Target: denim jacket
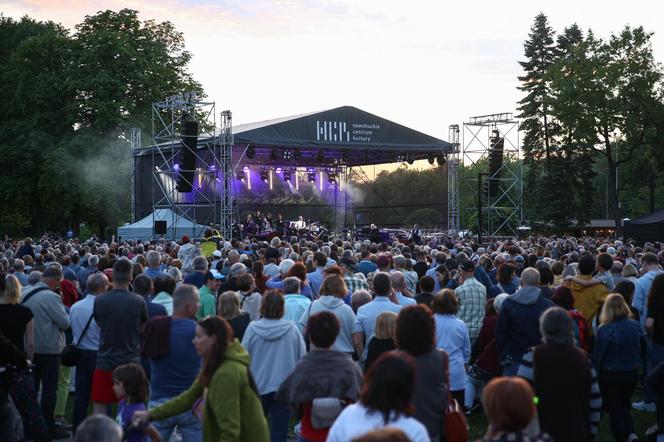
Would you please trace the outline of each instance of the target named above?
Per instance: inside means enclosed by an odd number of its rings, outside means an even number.
[[[605,370],[610,371],[628,371],[635,370],[641,367],[641,353],[645,345],[645,335],[639,323],[633,320],[627,318],[623,318],[600,326],[597,332],[594,363],[597,371]]]

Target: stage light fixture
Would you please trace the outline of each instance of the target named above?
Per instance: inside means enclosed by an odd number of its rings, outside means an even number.
[[[411,165],[414,164],[414,157],[413,159],[410,155],[406,155],[406,162]]]
[[[236,176],[238,180],[244,180],[245,178],[245,172],[242,170],[238,170]]]
[[[262,169],[260,172],[260,179],[265,182],[268,182],[269,178],[269,170],[265,169]]]
[[[430,165],[434,165],[435,161],[435,157],[433,153],[432,155],[431,153],[427,155],[427,161],[428,161]]]
[[[293,159],[293,151],[286,149],[285,151],[284,149],[282,156],[284,160],[289,161]]]
[[[295,149],[293,153],[293,158],[295,161],[299,161],[301,158],[301,153],[299,149]]]
[[[446,159],[445,155],[441,154],[439,154],[437,158],[438,165],[440,166],[444,166],[446,163]]]
[[[307,169],[307,181],[311,183],[314,183],[316,180],[316,170],[312,168],[308,168],[310,169]]]
[[[253,146],[249,146],[246,151],[246,155],[248,159],[254,159],[256,154],[255,148]]]
[[[270,158],[272,161],[276,161],[278,158],[278,154],[276,149],[272,149],[270,152]]]
[[[283,172],[283,179],[285,182],[289,182],[291,179],[291,171],[286,170],[286,171]]]
[[[327,170],[328,178],[328,182],[332,184],[332,183],[336,183],[337,177],[336,171],[330,170],[328,172]]]
[[[175,171],[179,171],[180,169],[180,165],[177,163],[176,162],[173,166],[173,170]]]
[[[277,174],[281,174],[282,173],[282,169],[281,167],[277,167],[275,171]]]
[[[316,157],[318,162],[320,162],[324,161],[325,158],[324,153],[322,150],[319,150]]]
[[[244,171],[242,172],[248,173],[250,170],[248,166],[244,166],[242,170]]]

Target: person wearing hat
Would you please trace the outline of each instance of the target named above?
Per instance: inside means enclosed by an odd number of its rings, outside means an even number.
[[[212,269],[216,269],[218,264],[223,261],[222,260],[222,252],[219,250],[214,250],[212,253],[212,259],[211,267]]]
[[[478,336],[485,315],[486,289],[483,284],[475,279],[475,264],[470,260],[466,260],[461,263],[460,268],[462,280],[462,284],[455,289],[455,293],[459,299],[460,305],[457,317],[463,321],[467,326],[471,343],[474,343]]]
[[[348,256],[341,259],[340,266],[344,273],[344,281],[348,289],[347,302],[349,305],[351,294],[358,290],[370,290],[366,279],[361,277],[362,275],[358,276],[354,275],[355,261],[352,257]]]
[[[205,284],[199,288],[200,306],[196,315],[196,319],[200,320],[208,316],[216,316],[216,294],[219,287],[219,283],[222,276],[217,272],[208,271],[205,275]]]

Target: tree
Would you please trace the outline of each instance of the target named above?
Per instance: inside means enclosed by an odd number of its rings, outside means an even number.
[[[4,44],[0,51],[0,93],[7,98],[0,103],[0,155],[8,166],[0,176],[0,184],[6,192],[0,193],[0,200],[7,213],[0,218],[0,229],[11,233],[29,231],[40,234],[45,230],[64,231],[83,222],[96,226],[103,235],[106,226],[114,227],[129,216],[129,166],[126,135],[130,127],[141,127],[148,141],[151,130],[151,103],[180,92],[193,91],[203,96],[202,87],[187,70],[191,55],[185,50],[183,37],[169,22],[139,21],[137,11],[125,9],[118,12],[106,11],[85,18],[73,35],[60,25],[35,21],[26,17],[17,22],[0,15],[0,36]],[[16,227],[22,220],[29,220],[30,226]]]
[[[606,161],[609,185],[608,192],[611,213],[617,229],[620,229],[621,220],[616,183],[616,169],[632,160],[635,154],[640,155],[658,142],[656,128],[660,114],[661,102],[658,92],[661,85],[662,74],[661,69],[654,59],[650,42],[651,34],[640,28],[626,26],[622,32],[604,41],[589,33],[582,44],[577,45],[568,56],[559,59],[551,69],[551,113],[569,130],[580,147],[589,149]]]

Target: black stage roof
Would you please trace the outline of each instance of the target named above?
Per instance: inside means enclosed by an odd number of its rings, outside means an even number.
[[[234,140],[233,161],[252,165],[332,166],[339,165],[353,166],[406,161],[436,157],[453,152],[453,145],[447,142],[388,120],[351,106],[344,106],[323,111],[240,125],[233,127]],[[201,148],[211,137],[200,136],[198,141]],[[142,150],[142,155],[154,149],[153,145]]]

